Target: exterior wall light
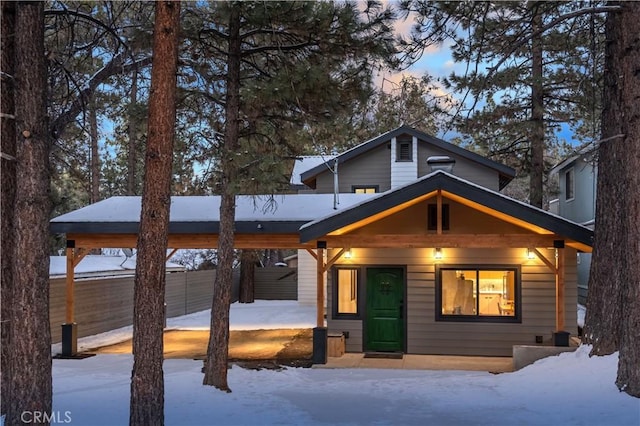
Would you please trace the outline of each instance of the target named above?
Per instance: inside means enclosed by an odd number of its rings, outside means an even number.
[[[535,253],[531,248],[527,248],[527,252],[526,253],[527,259],[532,260],[536,258],[536,254]]]
[[[351,259],[353,257],[353,253],[352,253],[351,249],[347,249],[344,253],[343,257],[346,259]]]
[[[434,259],[439,260],[441,260],[443,257],[443,253],[441,248],[435,248],[434,255]]]

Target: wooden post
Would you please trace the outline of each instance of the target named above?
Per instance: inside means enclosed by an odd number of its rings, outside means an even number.
[[[72,324],[74,321],[74,310],[75,306],[74,293],[74,284],[75,248],[71,247],[67,247],[66,250],[66,309],[65,322],[68,324]]]
[[[437,213],[437,235],[441,235],[442,233],[442,194],[440,189],[438,189],[437,193],[437,197],[436,199],[437,203],[436,207]]]
[[[317,269],[317,327],[324,327],[324,248],[318,248],[316,253]]]
[[[565,327],[565,246],[556,248],[557,252],[556,267],[556,331],[563,331]]]

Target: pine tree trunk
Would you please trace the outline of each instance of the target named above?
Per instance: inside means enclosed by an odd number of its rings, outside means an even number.
[[[0,150],[3,155],[0,168],[1,178],[0,188],[1,194],[1,247],[0,251],[1,271],[0,306],[1,304],[0,321],[0,395],[9,395],[9,365],[11,302],[11,293],[13,286],[13,276],[11,268],[11,260],[15,258],[13,229],[14,225],[13,209],[8,206],[15,206],[16,170],[16,144],[15,119],[9,116],[15,114],[14,81],[15,40],[14,36],[15,26],[15,2],[2,1],[1,6],[1,29],[2,33],[1,42],[1,70],[3,75],[0,87],[1,92],[0,111],[4,114],[1,118]],[[8,397],[0,398],[0,415],[6,414]]]
[[[616,383],[619,389],[636,397],[640,397],[640,202],[640,2],[622,2],[622,12],[609,14],[606,29],[607,33],[606,70],[605,108],[602,125],[604,137],[620,134],[625,136],[618,140],[613,149],[617,149],[616,163],[600,164],[600,168],[614,168],[618,162],[624,163],[623,176],[619,176],[617,184],[625,189],[624,198],[625,208],[617,215],[612,213],[609,206],[605,204],[609,209],[608,213],[619,220],[616,231],[622,251],[616,261],[609,259],[613,266],[622,269],[619,286],[620,297],[610,303],[620,301],[617,318],[611,318],[619,329],[619,356],[618,371]],[[599,284],[607,285],[607,281],[603,281]]]
[[[255,283],[255,270],[257,258],[255,250],[242,250],[241,255],[239,294],[239,303],[254,303],[255,299],[254,297]]]
[[[532,128],[531,135],[530,183],[529,188],[531,205],[541,208],[543,201],[543,183],[544,165],[543,158],[545,145],[544,110],[543,58],[542,35],[532,36],[532,48],[531,52],[532,56],[532,68],[531,99],[532,103],[531,124]],[[536,1],[532,7],[532,27],[531,31],[534,33],[542,27],[542,15],[538,8],[538,4]]]
[[[130,99],[130,105],[128,111],[128,161],[127,184],[127,195],[136,195],[136,175],[138,146],[137,136],[139,119],[138,121],[137,102],[137,88],[138,74],[137,70],[134,70],[132,76]]]
[[[593,253],[590,269],[589,288],[584,333],[584,342],[592,345],[591,355],[607,355],[619,350],[620,346],[623,302],[623,294],[628,273],[625,269],[625,259],[632,255],[626,245],[626,235],[633,229],[637,229],[637,224],[630,228],[626,222],[630,199],[638,188],[628,186],[630,177],[636,172],[629,169],[632,154],[631,137],[616,137],[616,135],[627,135],[625,115],[621,101],[624,87],[628,83],[621,80],[622,35],[618,20],[620,13],[612,13],[608,15],[606,27],[607,40],[605,56],[605,88],[603,93],[602,138],[608,140],[600,145],[598,155],[597,195]]]
[[[98,144],[98,129],[96,107],[94,99],[90,101],[88,113],[90,132],[90,144],[91,148],[90,165],[90,182],[91,186],[90,195],[90,203],[97,203],[100,199],[99,191],[100,185],[100,166]]]
[[[223,152],[220,166],[222,177],[218,254],[218,259],[211,315],[210,336],[204,370],[203,384],[210,385],[227,392],[231,391],[227,382],[229,327],[229,314],[233,276],[232,271],[234,254],[235,190],[237,171],[237,166],[234,160],[238,145],[239,132],[241,43],[240,34],[240,3],[230,3],[226,89],[226,121]]]
[[[144,188],[137,251],[137,260],[134,289],[134,316],[133,345],[134,363],[131,380],[130,425],[162,425],[164,420],[163,341],[165,288],[165,264],[168,236],[173,149],[176,114],[176,85],[180,2],[161,1],[156,3],[156,11],[153,47],[154,56],[151,75],[151,87],[149,103],[149,131],[145,163]]]
[[[11,297],[12,305],[10,336],[10,391],[2,397],[9,397],[6,425],[22,424],[21,414],[26,411],[50,413],[52,407],[51,340],[49,318],[49,247],[50,177],[49,166],[50,138],[48,133],[46,103],[46,79],[47,73],[44,50],[44,2],[17,2],[16,6],[16,22],[15,99],[20,99],[16,104],[16,137],[17,153],[14,236],[15,254],[11,259],[14,285]]]

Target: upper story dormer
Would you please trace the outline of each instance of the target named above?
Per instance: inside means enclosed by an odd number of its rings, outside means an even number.
[[[592,228],[594,223],[595,215],[597,169],[589,153],[585,152],[568,158],[558,164],[551,170],[550,175],[557,178],[559,191],[557,199],[550,201],[549,211],[565,218]]]
[[[441,164],[448,157],[454,164],[451,174],[498,192],[514,178],[516,172],[511,168],[493,161],[443,140],[434,137],[408,126],[402,126],[363,143],[336,156],[317,161],[317,157],[311,157],[304,167],[305,159],[294,168],[294,176],[300,172],[299,182],[317,193],[334,193],[336,186],[339,193],[366,192],[383,192],[409,183],[431,172],[433,164]],[[427,160],[432,158],[431,165]]]

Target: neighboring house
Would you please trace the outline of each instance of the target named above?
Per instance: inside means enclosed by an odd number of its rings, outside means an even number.
[[[551,170],[550,175],[557,178],[559,191],[558,198],[550,201],[549,211],[585,226],[593,230],[595,223],[597,168],[595,161],[588,152],[582,152],[578,155],[572,156],[561,162]],[[586,301],[591,257],[591,253],[577,253],[578,267],[578,302],[585,305]]]
[[[300,180],[311,193],[276,195],[276,209],[260,209],[261,198],[242,196],[236,198],[235,247],[298,249],[299,287],[303,285],[317,307],[317,327],[314,331],[314,361],[326,360],[326,332],[344,333],[347,351],[400,353],[511,356],[513,345],[534,344],[553,338],[556,344],[568,345],[568,335],[577,333],[577,251],[590,252],[593,231],[574,222],[510,198],[498,192],[514,177],[514,170],[404,125],[300,173]],[[71,262],[76,251],[111,245],[135,247],[140,218],[140,197],[114,197],[51,220],[51,231],[66,234]],[[217,246],[220,198],[216,196],[197,197],[172,197],[168,244],[170,248],[208,248]],[[340,190],[338,197],[333,192],[334,186]]]

